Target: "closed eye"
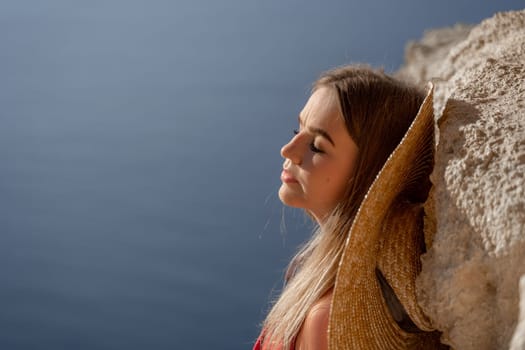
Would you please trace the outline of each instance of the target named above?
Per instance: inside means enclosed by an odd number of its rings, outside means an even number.
[[[315,153],[323,153],[325,152],[315,146],[314,142],[312,141],[309,145],[310,150]]]
[[[310,150],[315,153],[324,153],[324,151],[315,146],[314,140],[312,140],[309,145]],[[299,130],[298,129],[294,129],[293,132],[294,135],[298,135],[299,134]]]

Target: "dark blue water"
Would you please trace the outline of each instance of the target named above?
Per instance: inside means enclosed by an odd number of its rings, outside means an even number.
[[[281,287],[281,274],[291,254],[310,233],[310,225],[300,212],[283,208],[276,197],[280,165],[279,148],[291,134],[298,112],[308,97],[309,85],[322,70],[351,61],[368,62],[394,71],[401,63],[405,41],[419,38],[424,29],[462,22],[476,22],[498,10],[522,8],[521,0],[484,4],[461,1],[429,4],[413,1],[332,2],[227,0],[223,1],[33,1],[1,1],[0,6],[0,349],[250,349],[273,292]]]

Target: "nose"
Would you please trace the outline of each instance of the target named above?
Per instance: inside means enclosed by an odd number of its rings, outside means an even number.
[[[302,157],[299,151],[299,146],[297,140],[297,136],[295,136],[286,144],[281,148],[281,156],[286,159],[289,159],[293,164],[300,165],[301,163]]]

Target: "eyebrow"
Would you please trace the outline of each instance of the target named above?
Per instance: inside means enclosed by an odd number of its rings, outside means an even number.
[[[312,133],[320,135],[326,139],[335,147],[335,143],[329,134],[324,130],[320,128],[310,127],[307,129]],[[299,124],[302,125],[304,125],[299,114],[298,118]]]

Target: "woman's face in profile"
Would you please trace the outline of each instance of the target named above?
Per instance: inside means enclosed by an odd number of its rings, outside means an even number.
[[[295,135],[281,150],[281,154],[285,160],[281,176],[282,184],[279,190],[279,197],[284,204],[294,207],[306,209],[319,222],[323,221],[341,199],[352,176],[357,155],[357,146],[348,134],[343,117],[340,111],[338,98],[334,90],[326,87],[321,87],[312,94],[299,116],[299,129],[295,130]]]

